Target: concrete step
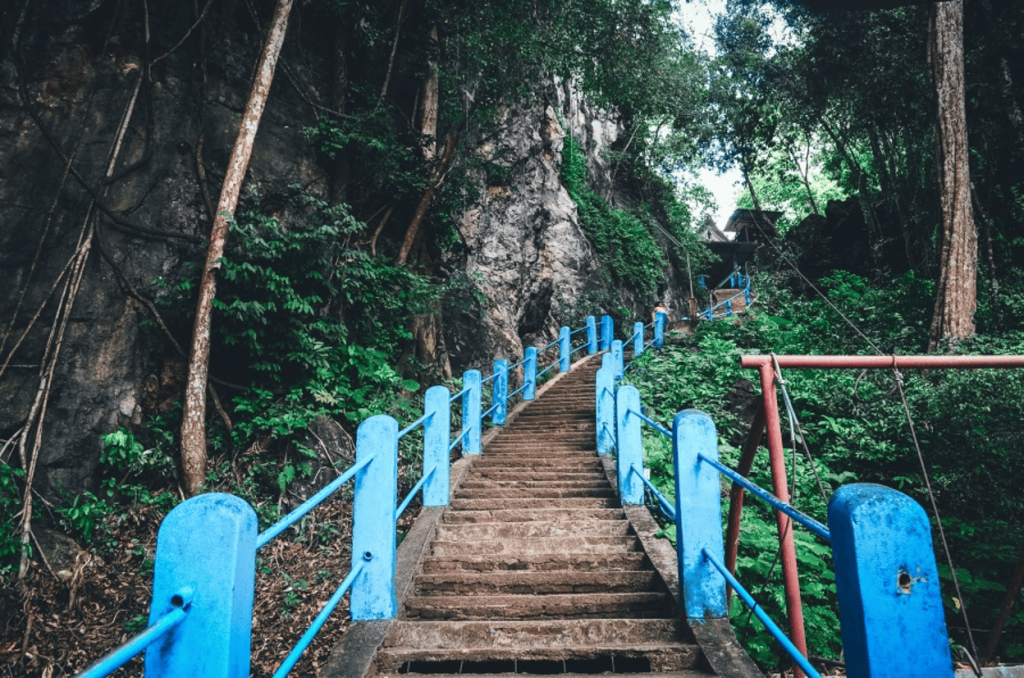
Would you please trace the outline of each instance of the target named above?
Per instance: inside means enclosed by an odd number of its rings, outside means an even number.
[[[645,665],[634,667],[632,661],[620,657],[612,656],[605,662],[604,658],[592,660],[561,660],[541,661],[519,660],[498,662],[470,663],[459,660],[444,662],[412,662],[403,674],[414,677],[425,676],[432,678],[465,678],[468,674],[475,678],[509,678],[509,673],[520,673],[526,675],[544,675],[557,674],[561,678],[594,678],[595,674],[614,674],[615,678],[709,678],[713,673],[696,670],[650,672]],[[465,669],[467,673],[438,673],[436,669],[441,667],[445,670],[457,671]],[[480,669],[491,671],[506,671],[503,673],[481,673]],[[617,670],[618,667],[628,668],[628,671]],[[427,673],[419,673],[424,669]]]
[[[639,540],[631,536],[612,537],[604,536],[572,536],[553,538],[541,538],[519,541],[504,539],[480,540],[471,542],[435,541],[431,544],[431,555],[436,557],[453,556],[486,555],[492,556],[497,555],[562,554],[615,554],[636,551],[641,548]]]
[[[526,571],[548,572],[553,571],[596,571],[607,572],[623,570],[644,570],[652,568],[643,551],[618,553],[591,553],[519,554],[453,555],[442,557],[428,557],[423,560],[423,572],[427,574],[457,571],[473,572]]]
[[[543,522],[539,521],[521,522],[495,522],[439,525],[435,536],[436,542],[449,541],[473,541],[507,539],[547,539],[571,536],[586,537],[625,537],[633,534],[628,520],[595,520],[571,522],[567,521]]]
[[[457,596],[538,595],[648,592],[656,591],[660,581],[654,571],[587,572],[570,571],[548,572],[513,572],[478,573],[452,572],[419,575],[413,579],[414,589],[419,596]]]
[[[455,499],[451,501],[450,505],[453,510],[471,510],[475,511],[486,510],[515,509],[578,508],[619,508],[618,499],[610,498],[563,498],[561,499]]]
[[[608,481],[602,479],[566,481],[562,480],[543,480],[539,481],[527,480],[504,480],[470,479],[463,482],[460,487],[465,490],[494,489],[530,489],[543,490],[563,488],[572,489],[588,488],[599,489],[610,487]]]
[[[560,459],[556,453],[552,453],[548,458],[526,458],[506,457],[498,458],[482,455],[480,459],[475,460],[473,466],[474,470],[522,467],[532,469],[541,467],[546,468],[552,467],[564,470],[577,472],[581,470],[602,470],[603,467],[596,455],[586,458],[576,458]]]
[[[406,618],[463,620],[565,619],[614,618],[673,618],[677,612],[668,596],[662,593],[644,592],[640,593],[611,593],[547,595],[449,596],[413,596],[406,601]]]
[[[550,498],[567,498],[594,497],[615,498],[615,492],[607,485],[603,488],[567,488],[563,487],[559,488],[478,488],[460,489],[455,495],[457,499],[531,498],[535,499]]]
[[[581,471],[563,472],[545,470],[541,471],[533,471],[525,469],[519,469],[512,471],[499,467],[491,467],[487,468],[472,469],[466,479],[475,479],[497,481],[505,481],[516,480],[541,482],[546,481],[583,481],[600,479],[606,481],[606,476],[603,471],[598,469]]]
[[[574,509],[512,509],[485,511],[446,511],[443,517],[443,523],[449,525],[464,524],[527,522],[568,522],[617,521],[625,519],[625,515],[622,509],[608,509],[576,508]]]
[[[386,647],[420,647],[426,649],[492,648],[530,648],[576,646],[591,643],[609,646],[618,645],[648,644],[654,642],[672,643],[688,641],[689,631],[678,619],[589,619],[584,620],[507,621],[455,622],[396,621],[391,626],[384,642]]]

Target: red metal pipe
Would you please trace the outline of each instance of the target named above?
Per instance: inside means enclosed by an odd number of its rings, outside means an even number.
[[[872,356],[798,355],[778,355],[776,358],[781,368],[848,368],[855,369],[918,368],[927,369],[950,368],[968,369],[991,368],[1015,368],[1024,367],[1024,355],[918,355],[910,356],[902,355]],[[741,366],[748,368],[762,368],[772,365],[772,355],[743,355],[741,359]]]
[[[785,600],[789,624],[790,640],[806,658],[807,649],[796,556],[791,519],[778,510],[776,514],[785,593]],[[768,355],[768,361],[759,365],[767,432],[774,493],[781,500],[788,503],[790,499],[787,482],[783,444],[772,363]],[[804,678],[804,673],[795,665],[793,669],[796,678]]]
[[[726,552],[726,567],[735,577],[738,551],[741,518],[745,492],[744,488],[733,482],[730,494],[729,514],[725,544]],[[737,467],[737,472],[745,477],[749,475],[756,452],[761,442],[765,428],[765,414],[763,399],[758,401],[757,407],[748,436],[743,446],[742,454]],[[732,590],[731,586],[727,586],[727,601],[731,600]]]

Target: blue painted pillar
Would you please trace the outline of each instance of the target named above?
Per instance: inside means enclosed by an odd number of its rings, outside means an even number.
[[[725,618],[728,613],[724,578],[704,555],[704,548],[720,562],[725,562],[721,514],[721,488],[718,471],[698,459],[698,453],[714,461],[718,460],[717,433],[711,417],[699,410],[689,409],[676,414],[673,424],[673,455],[676,484],[675,500],[677,547],[680,580],[683,584],[683,600],[681,604],[689,619],[699,621],[708,618]]]
[[[398,438],[398,423],[388,415],[376,415],[364,421],[358,428],[356,446],[356,462],[370,457],[374,459],[356,474],[354,481],[352,554],[353,564],[361,559],[365,566],[351,588],[350,610],[352,621],[391,619],[397,614],[397,602],[395,590],[396,526]]]
[[[707,288],[706,276],[701,275],[697,277],[697,280],[699,289],[706,290]]]
[[[642,420],[636,414],[640,412],[640,395],[638,389],[632,385],[620,386],[616,391],[616,413],[617,475],[620,500],[623,505],[632,504],[642,504],[644,500],[644,484],[630,469],[635,469],[638,473],[643,474],[643,457],[641,433]]]
[[[601,343],[600,348],[602,351],[609,350],[614,337],[614,326],[612,318],[607,315],[603,315],[601,319]]]
[[[644,337],[644,324],[641,322],[635,322],[633,327],[634,343],[634,353],[633,357],[634,359],[643,353],[645,344]]]
[[[494,409],[491,420],[494,425],[502,425],[506,424],[509,363],[507,359],[494,360],[494,383],[492,391],[492,401],[491,405]]]
[[[664,339],[664,334],[667,323],[667,314],[661,312],[657,312],[655,318],[653,347],[659,349],[663,347]]]
[[[424,405],[424,413],[431,416],[424,422],[424,474],[429,473],[433,468],[433,474],[426,482],[423,489],[423,506],[444,506],[448,504],[450,489],[450,455],[449,451],[451,415],[449,400],[451,393],[445,386],[433,386],[426,391]]]
[[[598,371],[596,377],[596,430],[598,455],[603,455],[615,450],[615,393],[614,370],[612,365],[613,357],[607,353],[602,356],[602,366]]]
[[[532,401],[536,395],[537,367],[537,349],[534,347],[529,347],[525,349],[524,362],[524,380],[523,401]]]
[[[466,391],[462,398],[462,428],[467,432],[462,441],[462,454],[481,454],[481,434],[482,422],[481,418],[482,380],[481,373],[477,370],[467,370],[463,375],[463,387]]]
[[[611,345],[611,354],[613,358],[613,374],[616,384],[621,381],[624,375],[623,352],[623,344],[621,340],[614,340]]]
[[[850,484],[837,489],[828,505],[828,522],[832,543],[843,647],[848,675],[852,678],[891,676],[906,678],[949,678],[954,675],[929,522],[924,510],[913,499],[895,490],[874,484]]]
[[[559,372],[564,373],[569,372],[571,363],[571,351],[570,328],[564,326],[559,329]]]
[[[150,626],[177,606],[189,610],[184,620],[172,631],[145,652],[145,675],[158,678],[200,675],[218,678],[248,678],[250,670],[250,643],[254,586],[257,521],[255,512],[245,501],[232,495],[213,493],[192,498],[172,510],[164,519],[158,532],[152,600],[149,619]]]
[[[586,333],[588,345],[588,354],[592,355],[598,352],[598,340],[597,335],[596,320],[594,316],[588,316],[586,320]]]
[[[750,291],[749,287],[748,287],[744,289],[744,297],[746,305],[750,305]]]

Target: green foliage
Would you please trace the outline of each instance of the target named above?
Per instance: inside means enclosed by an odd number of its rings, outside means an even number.
[[[623,209],[612,208],[605,200],[591,190],[587,184],[586,160],[576,141],[568,136],[564,142],[562,154],[562,177],[569,194],[577,204],[583,229],[606,265],[610,268],[618,282],[634,288],[644,297],[650,298],[656,294],[659,283],[663,278],[667,261],[648,229],[638,217]]]
[[[21,547],[20,540],[13,529],[17,522],[16,517],[21,505],[20,481],[24,476],[24,471],[6,463],[0,463],[0,522],[5,528],[0,530],[0,576],[12,572],[16,567]]]
[[[1024,418],[1024,375],[1017,370],[936,370],[904,374],[907,399],[925,457],[973,627],[986,628],[992,623],[1024,533],[1024,519],[1013,474],[1006,471],[1024,465],[1021,422]],[[685,343],[642,356],[631,373],[647,407],[665,422],[681,409],[693,407],[712,413],[719,431],[721,456],[726,463],[735,465],[749,425],[756,373],[738,366],[743,353],[842,354],[859,345],[870,351],[864,338],[822,301],[809,301],[786,290],[780,281],[763,274],[754,284],[762,292],[754,313],[739,323],[704,323]],[[803,370],[783,370],[816,469],[828,493],[849,482],[874,482],[898,488],[928,507],[928,500],[904,414],[890,371]],[[851,274],[837,271],[823,282],[827,297],[884,353],[920,353],[927,342],[927,323],[931,286],[910,273],[879,287]],[[796,537],[808,639],[812,654],[837,658],[840,646],[830,551],[799,528]],[[774,515],[757,501],[745,501],[738,575],[775,620],[785,619],[780,564],[774,563],[778,546]],[[825,520],[825,505],[810,465],[799,448],[787,471],[795,489],[794,504],[819,520]],[[777,644],[766,637],[756,619],[748,624],[748,612],[734,601],[733,622],[751,654],[766,667],[786,663]],[[1000,337],[980,336],[950,348],[957,353],[1014,354],[1024,353],[1024,334],[1007,333]],[[956,644],[966,643],[947,567],[939,566],[949,625]],[[654,482],[660,488],[672,488],[666,448],[653,445],[646,451]],[[1008,622],[1003,659],[1017,659],[1024,648],[1024,621],[1019,614]],[[750,477],[762,487],[772,487],[765,449],[759,451]],[[783,437],[789,447],[790,433],[783,413]],[[936,560],[946,560],[940,549]]]

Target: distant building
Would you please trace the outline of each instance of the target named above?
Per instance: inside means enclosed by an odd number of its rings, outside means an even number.
[[[719,281],[728,277],[736,267],[745,269],[747,263],[753,259],[753,255],[758,246],[770,238],[779,237],[775,225],[782,213],[781,211],[760,211],[744,209],[736,209],[730,217],[723,231],[718,229],[710,217],[706,218],[701,232],[708,244],[710,250],[721,258],[721,262],[713,266],[709,272],[709,286],[717,285]]]

